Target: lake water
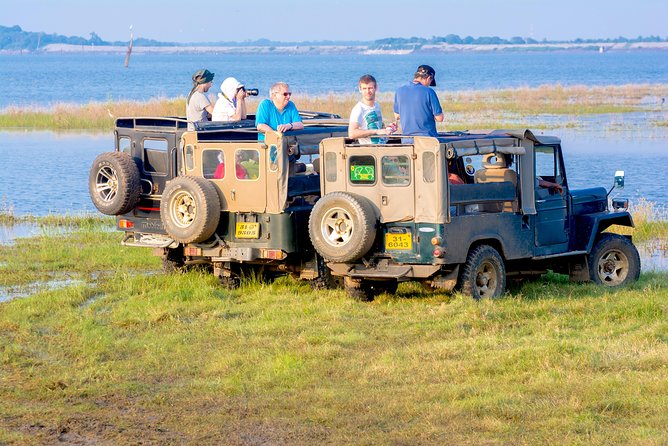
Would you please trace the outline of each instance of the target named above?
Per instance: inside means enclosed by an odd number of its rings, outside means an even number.
[[[113,132],[98,134],[42,132],[20,132],[0,131],[0,208],[11,208],[16,215],[32,214],[37,215],[89,212],[97,212],[91,202],[87,191],[87,178],[93,159],[101,152],[113,150]],[[636,203],[642,198],[656,203],[665,218],[668,207],[668,189],[665,185],[665,175],[663,171],[668,164],[668,131],[656,131],[650,134],[638,132],[587,132],[568,130],[556,130],[545,133],[561,136],[570,188],[584,188],[592,185],[611,187],[615,171],[624,169],[626,176],[625,190],[615,191],[613,195],[629,197],[632,203]]]
[[[664,83],[668,81],[668,51],[640,51],[599,53],[591,51],[555,51],[545,52],[436,53],[400,55],[277,55],[236,55],[211,53],[191,54],[133,54],[129,69],[123,66],[124,54],[40,54],[0,55],[0,109],[13,105],[32,105],[47,106],[54,103],[81,103],[126,99],[143,101],[153,98],[186,96],[191,87],[190,76],[201,67],[206,67],[217,74],[213,90],[218,91],[220,83],[226,76],[234,76],[245,82],[247,86],[259,88],[262,96],[266,96],[269,85],[278,80],[288,81],[296,94],[356,93],[356,81],[361,74],[370,73],[378,78],[380,91],[392,91],[411,79],[416,67],[424,63],[432,65],[437,71],[437,90],[451,91],[536,86],[546,84],[618,85],[634,83]]]

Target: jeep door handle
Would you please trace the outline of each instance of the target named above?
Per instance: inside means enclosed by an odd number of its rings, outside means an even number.
[[[544,203],[548,200],[544,200],[545,199],[541,200],[536,200],[536,203]]]

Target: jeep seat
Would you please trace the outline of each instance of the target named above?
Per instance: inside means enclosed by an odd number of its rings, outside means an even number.
[[[515,187],[517,183],[517,175],[515,171],[507,167],[505,157],[494,153],[483,155],[482,165],[483,169],[476,171],[474,175],[475,184],[499,182],[511,182]],[[517,212],[517,200],[500,203],[486,203],[480,205],[480,210],[486,212]]]

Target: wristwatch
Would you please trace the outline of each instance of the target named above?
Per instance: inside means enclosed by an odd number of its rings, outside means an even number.
[[[290,126],[290,130],[292,130],[294,126],[293,127],[293,123],[289,123]]]

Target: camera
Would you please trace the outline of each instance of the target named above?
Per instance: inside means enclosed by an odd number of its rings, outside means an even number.
[[[254,88],[250,89],[247,89],[243,87],[242,88],[245,92],[246,90],[247,95],[250,96],[258,96],[259,94],[259,90]]]

